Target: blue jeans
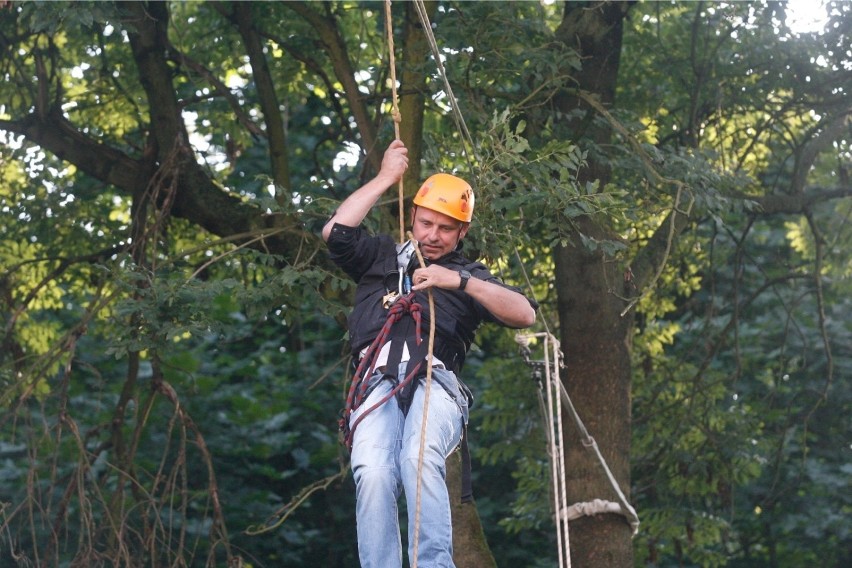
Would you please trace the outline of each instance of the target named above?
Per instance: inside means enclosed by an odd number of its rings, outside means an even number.
[[[408,512],[408,527],[409,561],[413,557],[419,453],[425,394],[425,378],[417,388],[408,415],[404,415],[393,398],[371,412],[359,423],[354,434],[351,461],[356,488],[356,515],[359,555],[362,568],[397,568],[402,566],[402,548],[397,504],[402,490],[405,494]],[[417,565],[421,568],[453,568],[452,551],[452,527],[449,497],[445,481],[445,459],[459,444],[468,413],[466,397],[459,393],[455,374],[442,368],[434,368],[432,374],[425,445],[422,468],[420,519],[420,531],[417,550]],[[395,384],[378,373],[369,380],[379,383],[350,418],[351,425],[362,412],[389,393]],[[445,385],[455,385],[455,392],[440,385],[436,377]]]

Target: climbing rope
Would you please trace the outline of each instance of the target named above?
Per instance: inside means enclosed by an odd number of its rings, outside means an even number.
[[[584,516],[591,516],[604,513],[615,513],[623,515],[630,525],[634,536],[638,533],[639,519],[635,510],[627,500],[617,481],[608,466],[595,440],[589,433],[572,402],[560,378],[559,370],[563,358],[558,341],[550,332],[535,334],[520,334],[515,337],[520,347],[523,358],[532,367],[534,379],[544,370],[546,383],[553,386],[548,387],[548,397],[552,391],[556,393],[555,413],[562,413],[562,407],[557,402],[562,402],[579,430],[582,445],[592,451],[605,474],[618,499],[618,503],[597,499],[590,502],[577,503],[568,507],[566,501],[560,500],[556,505],[556,519],[559,526],[565,525],[561,532],[565,535],[564,547],[568,552],[567,529],[568,522]],[[532,338],[544,338],[545,361],[532,361],[529,345]],[[565,489],[564,473],[557,472],[553,483]],[[561,432],[561,419],[557,416],[557,424],[547,418],[548,426],[554,425]],[[553,362],[549,358],[550,344],[553,350]],[[564,452],[558,460],[564,464]],[[561,440],[558,444],[561,453],[562,447]],[[557,487],[555,492],[563,491]],[[569,557],[567,566],[571,566]],[[552,436],[548,433],[549,442]],[[560,558],[563,552],[560,548]],[[554,364],[559,360],[559,365]]]
[[[396,75],[395,50],[392,26],[391,5],[391,0],[385,0],[385,25],[389,55],[389,61],[392,97],[391,95],[391,111],[394,124],[395,139],[400,140],[400,130],[401,116],[398,107],[397,80]],[[401,176],[398,185],[398,209],[400,242],[404,241],[404,183]]]
[[[436,317],[432,290],[428,289],[428,296],[430,319],[429,339],[427,357],[427,369],[424,388],[425,388],[421,430],[418,457],[418,470],[416,494],[414,539],[413,548],[412,568],[417,568],[417,555],[419,540],[421,509],[422,479],[422,471],[424,456],[429,403],[431,391],[433,353]],[[419,247],[415,245],[415,251],[421,267],[425,267],[425,262]],[[412,242],[416,243],[412,234],[408,233]]]
[[[436,317],[432,289],[427,289],[430,318],[429,341],[426,359],[427,363],[420,441],[418,456],[414,535],[412,564],[412,568],[417,568],[417,562],[421,513],[422,477],[426,435],[428,420],[428,412],[431,390],[433,354]],[[390,74],[392,95],[391,100],[395,134],[396,140],[400,138],[399,125],[401,121],[398,105],[396,70],[392,24],[391,0],[385,0],[385,25],[388,41]],[[404,241],[404,192],[403,179],[401,176],[398,186],[398,195],[400,242]],[[414,248],[421,268],[425,268],[425,262],[419,249],[418,244],[410,232],[409,238]],[[410,372],[403,382],[413,380],[422,362],[418,362],[414,370]],[[383,400],[377,404],[387,402]]]

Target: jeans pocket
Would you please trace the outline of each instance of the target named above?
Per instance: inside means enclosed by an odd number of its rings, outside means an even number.
[[[441,368],[433,371],[435,380],[438,382],[450,398],[454,401],[462,415],[463,420],[463,424],[467,424],[469,416],[469,390],[457,377],[452,371]]]

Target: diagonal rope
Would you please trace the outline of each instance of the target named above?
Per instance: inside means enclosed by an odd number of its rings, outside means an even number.
[[[435,63],[442,80],[456,126],[462,140],[462,149],[468,162],[469,169],[473,171],[472,161],[479,163],[475,150],[475,145],[464,119],[446,73],[428,15],[423,0],[415,0],[413,3],[418,14],[423,30],[431,49]]]

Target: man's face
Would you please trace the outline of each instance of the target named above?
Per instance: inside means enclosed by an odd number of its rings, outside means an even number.
[[[435,260],[454,250],[459,242],[467,233],[469,225],[442,213],[422,207],[414,207],[411,212],[412,220],[412,233],[414,237],[420,244],[421,253],[426,259]]]

